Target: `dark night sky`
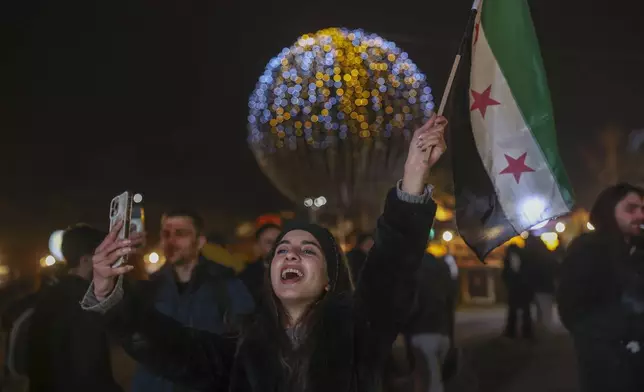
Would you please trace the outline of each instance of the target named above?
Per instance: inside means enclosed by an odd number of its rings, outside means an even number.
[[[0,8],[4,55],[0,67],[0,130],[0,258],[33,263],[45,252],[49,232],[80,220],[106,227],[109,198],[128,187],[144,193],[153,230],[163,207],[186,204],[202,211],[212,229],[228,230],[233,219],[253,218],[259,213],[292,206],[262,175],[245,143],[246,100],[266,62],[283,47],[291,44],[300,34],[331,26],[360,27],[395,41],[419,65],[440,97],[472,0],[346,1],[307,2],[303,1],[187,1],[83,0],[27,1],[4,1]],[[608,123],[627,130],[643,126],[644,88],[644,6],[641,0],[586,1],[578,0],[535,0],[530,2],[549,78],[564,159],[578,191],[588,178],[575,149]]]

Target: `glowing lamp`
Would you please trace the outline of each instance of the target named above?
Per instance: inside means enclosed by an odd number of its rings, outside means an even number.
[[[559,241],[557,233],[551,232],[545,232],[547,233],[543,233],[540,237],[543,242],[550,251],[552,251],[556,250],[559,245]]]
[[[437,258],[445,256],[447,253],[447,248],[445,245],[432,243],[427,247],[426,251]]]
[[[445,208],[445,207],[438,205],[436,211],[435,218],[439,221],[443,222],[451,220],[453,218],[453,214],[451,210]]]
[[[151,252],[148,258],[150,263],[154,264],[158,263],[160,258],[157,252]]]
[[[53,266],[56,262],[56,258],[53,256],[51,255],[47,255],[45,259],[45,265],[48,266]]]
[[[325,205],[327,201],[325,197],[321,196],[314,200],[314,206],[319,208]]]

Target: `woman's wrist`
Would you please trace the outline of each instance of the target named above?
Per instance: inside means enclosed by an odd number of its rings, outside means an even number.
[[[432,200],[433,190],[433,186],[429,185],[425,185],[421,193],[417,194],[410,193],[404,190],[402,185],[404,180],[399,180],[396,187],[397,191],[398,198],[403,201],[414,204],[423,204],[427,203]]]
[[[402,181],[401,190],[409,194],[418,196],[423,194],[428,183],[425,180],[426,176],[424,172],[420,173],[405,171]]]

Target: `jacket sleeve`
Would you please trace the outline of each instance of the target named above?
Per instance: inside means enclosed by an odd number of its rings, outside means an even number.
[[[121,277],[113,293],[102,302],[98,302],[93,293],[93,284],[89,289],[81,303],[83,310],[99,313],[109,333],[120,342],[128,353],[138,362],[144,365],[153,372],[173,382],[198,390],[227,390],[236,344],[236,339],[228,338],[207,332],[184,327],[176,321],[161,314],[142,300],[142,296],[136,285],[125,281]]]
[[[426,247],[429,233],[437,207],[431,198],[431,188],[426,188],[424,196],[416,197],[403,193],[399,184],[397,189],[393,189],[388,193],[383,214],[378,221],[374,237],[374,245],[367,257],[355,293],[358,316],[366,325],[367,329],[366,333],[386,346],[390,347],[397,334],[401,331],[411,314],[417,284],[414,276],[420,266]]]

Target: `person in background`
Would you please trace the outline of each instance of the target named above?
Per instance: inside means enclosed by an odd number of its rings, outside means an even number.
[[[2,312],[2,328],[6,338],[5,343],[3,375],[1,383],[0,390],[17,391],[23,391],[28,389],[27,362],[29,354],[29,327],[35,307],[43,293],[47,293],[51,287],[59,283],[61,277],[67,274],[67,268],[61,263],[57,263],[52,266],[41,269],[38,275],[33,277],[26,277],[15,286],[13,293],[5,293],[11,295],[8,299],[9,306]]]
[[[442,392],[444,389],[442,377],[442,366],[451,347],[454,328],[454,324],[456,297],[456,285],[448,264],[443,260],[435,257],[429,253],[425,253],[420,267],[416,275],[417,279],[417,291],[413,313],[404,333],[410,336],[411,344],[422,352],[425,358],[425,362],[428,366],[430,377],[429,392]]]
[[[256,303],[259,303],[264,294],[263,290],[264,286],[263,284],[265,276],[266,257],[268,256],[275,245],[275,242],[281,231],[281,227],[272,223],[267,223],[258,228],[255,234],[255,248],[258,258],[253,262],[249,263],[239,277],[243,281],[253,297]]]
[[[206,241],[203,219],[193,211],[182,209],[177,209],[163,214],[161,222],[160,244],[166,259],[166,264],[158,271],[151,275],[149,281],[138,283],[145,299],[160,312],[188,327],[219,334],[234,332],[245,315],[253,314],[254,308],[252,297],[242,282],[236,278],[233,270],[203,258],[200,253]],[[132,383],[132,392],[172,392],[180,388],[172,382],[156,375],[145,366],[140,366],[137,370]]]
[[[359,278],[362,269],[366,260],[368,254],[374,244],[373,234],[369,233],[362,233],[357,236],[356,243],[353,249],[347,253],[346,257],[349,264],[352,275],[356,282]]]
[[[448,252],[443,258],[443,261],[447,264],[449,268],[450,274],[455,284],[457,284],[459,275],[459,268],[456,259],[452,254]]]
[[[628,184],[619,184],[601,191],[590,213],[590,221],[596,229],[592,232],[583,234],[572,242],[562,265],[557,296],[560,317],[573,339],[577,357],[581,392],[629,392],[644,391],[644,251],[641,226],[644,222],[644,189]]]
[[[555,287],[555,282],[558,269],[558,263],[553,254],[550,252],[541,239],[535,236],[529,236],[523,253],[524,257],[532,259],[529,264],[533,268],[532,275],[532,283],[534,290],[534,298],[537,310],[537,323],[548,332],[553,328],[553,322]]]
[[[504,336],[508,338],[516,338],[517,326],[517,314],[520,310],[522,317],[522,337],[525,339],[534,339],[531,310],[531,304],[534,298],[534,291],[532,285],[530,262],[529,258],[525,256],[521,248],[514,244],[507,247],[502,274],[502,278],[506,286],[508,294],[508,314]]]
[[[88,226],[78,225],[67,230],[64,234],[61,249],[68,266],[68,274],[60,278],[59,283],[44,290],[39,298],[30,321],[27,363],[27,370],[31,392],[57,392],[80,391],[107,392],[122,391],[113,378],[110,357],[109,341],[99,319],[81,309],[79,303],[90,285],[93,268],[91,259],[95,249],[101,243],[104,233]]]
[[[9,287],[5,293],[0,293],[0,297],[7,302],[2,310],[1,320],[2,328],[6,331],[10,330],[14,321],[27,310],[34,307],[43,290],[58,283],[62,275],[66,274],[66,270],[61,263],[57,263],[52,266],[41,270],[37,276],[31,276],[23,277]]]

